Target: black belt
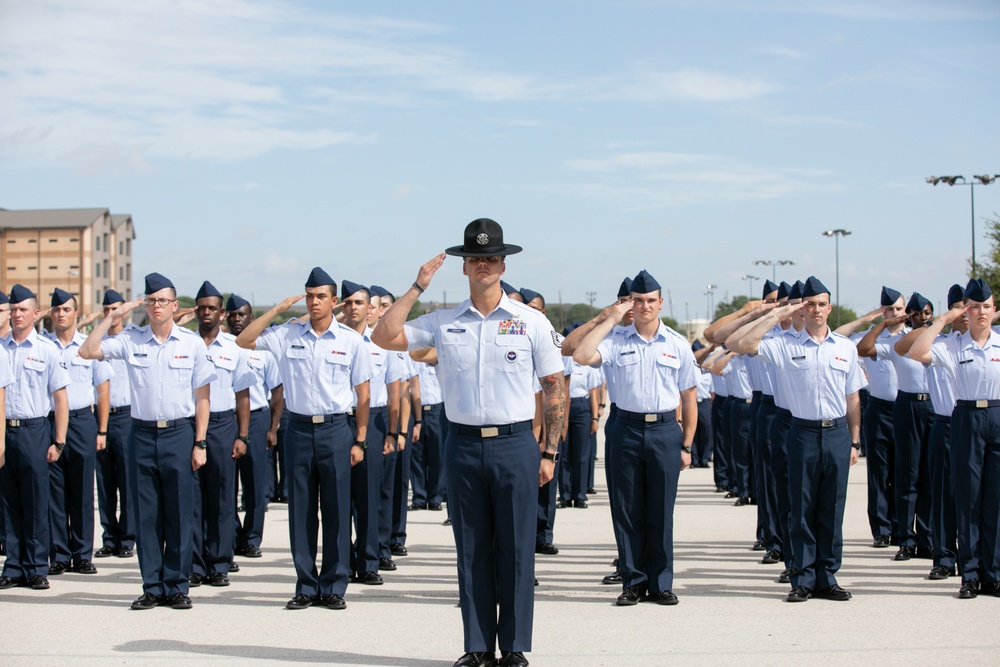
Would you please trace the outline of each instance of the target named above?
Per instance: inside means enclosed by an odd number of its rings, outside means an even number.
[[[676,410],[654,413],[641,413],[618,409],[618,416],[628,421],[648,423],[672,422],[676,421]]]
[[[473,426],[454,423],[450,424],[450,429],[455,433],[459,435],[479,437],[484,438],[491,438],[506,435],[511,435],[532,429],[532,420],[527,420],[510,424],[494,426]]]
[[[589,396],[587,397],[579,397],[571,398],[570,400],[571,405],[572,404],[576,402],[585,402],[589,404]]]
[[[109,414],[126,413],[130,413],[131,405],[124,405],[126,406],[114,407],[109,407]]]
[[[931,417],[932,421],[937,421],[945,423],[951,423],[951,416],[941,415],[934,413]]]
[[[890,400],[883,399],[870,395],[868,401],[870,405],[874,404],[874,405],[882,407],[884,409],[890,409],[894,406],[894,401]]]
[[[775,404],[774,397],[773,395],[763,394],[762,395],[761,399],[763,403],[773,405]]]
[[[191,424],[195,417],[188,417],[174,420],[145,420],[133,419],[133,425],[137,427],[156,430]]]
[[[232,410],[226,410],[224,411],[210,412],[209,417],[210,422],[216,421],[220,421],[227,418],[231,417],[235,417],[235,412]]]
[[[433,404],[426,404],[422,405],[422,411],[426,412],[438,407],[439,407],[443,404],[441,403],[437,403]]]
[[[779,415],[788,418],[792,417],[790,410],[777,406],[776,405],[775,410],[776,415]]]
[[[806,428],[813,428],[826,429],[841,426],[847,423],[846,417],[843,417],[834,419],[808,420],[792,417],[790,424]]]
[[[897,393],[897,397],[901,397],[910,400],[920,402],[924,402],[930,400],[929,394],[925,393],[914,393],[910,392],[898,391]]]
[[[268,405],[260,408],[254,409],[251,410],[251,413],[256,413],[264,411],[264,410],[268,409]]]
[[[49,420],[47,417],[37,417],[39,418],[19,419],[6,419],[6,426],[9,428],[16,428],[26,426],[32,426],[42,424]]]
[[[296,422],[318,424],[332,422],[340,418],[347,416],[343,413],[323,415],[305,415],[293,412],[289,412],[289,419]]]
[[[988,408],[1000,407],[1000,400],[956,400],[956,407],[983,409]]]
[[[744,403],[748,404],[752,403],[752,396],[751,398],[747,398],[737,397],[730,396],[729,398],[739,403]]]
[[[74,417],[79,416],[87,414],[93,414],[93,406],[86,406],[88,407],[68,411],[68,417]],[[49,419],[54,419],[54,412],[49,412]]]

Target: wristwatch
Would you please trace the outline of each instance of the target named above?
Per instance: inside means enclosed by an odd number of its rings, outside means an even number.
[[[354,446],[359,447],[363,450],[366,450],[368,446],[366,440],[363,440],[359,441],[357,440],[353,442]]]
[[[852,448],[860,450],[861,446],[861,443],[859,442],[855,443],[852,443]]]
[[[692,446],[686,445],[682,445],[681,447],[681,451],[685,453],[690,454],[692,453]]]
[[[559,462],[560,455],[558,451],[554,452],[544,451],[540,456],[544,459],[550,460],[554,463]]]
[[[66,443],[53,442],[51,445],[57,449],[57,452],[62,453],[66,447]]]
[[[205,450],[207,449],[207,440],[198,440],[194,442],[194,446],[200,449]]]
[[[241,441],[246,445],[249,446],[250,442],[250,437],[249,435],[245,435],[243,436],[237,436],[237,439]]]

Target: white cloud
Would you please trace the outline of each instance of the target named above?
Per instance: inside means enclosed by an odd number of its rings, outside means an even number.
[[[803,54],[799,51],[789,48],[772,46],[763,48],[761,52],[767,55],[772,55],[790,59],[799,59],[803,57]]]
[[[623,87],[621,92],[627,97],[635,101],[646,102],[673,100],[696,102],[725,102],[749,100],[777,91],[778,85],[758,79],[745,79],[695,68],[686,68],[680,70],[665,72],[650,72],[638,75],[635,81]]]

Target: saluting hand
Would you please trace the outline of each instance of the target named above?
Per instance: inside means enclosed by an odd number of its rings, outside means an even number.
[[[612,304],[609,308],[612,308],[612,316],[616,321],[620,320],[627,313],[632,310],[633,306],[631,298],[626,299],[626,300]]]
[[[883,323],[885,327],[889,327],[905,322],[909,318],[909,314],[905,314],[898,316],[884,319]]]
[[[428,288],[433,277],[436,272],[442,265],[446,257],[446,253],[440,253],[421,267],[418,272],[416,283],[425,290]]]
[[[121,322],[125,315],[127,314],[144,303],[144,297],[133,301],[124,303],[112,311],[109,315],[114,326]]]
[[[279,304],[275,307],[276,313],[282,313],[286,311],[293,305],[306,297],[306,293],[304,293],[297,296],[289,297],[284,300]]]

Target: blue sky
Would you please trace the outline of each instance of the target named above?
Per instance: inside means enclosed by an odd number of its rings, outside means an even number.
[[[876,306],[881,283],[942,302],[951,283],[963,280],[970,251],[969,187],[927,186],[927,175],[1000,173],[1000,6],[995,1],[923,2],[665,0],[543,3],[242,1],[0,0],[0,208],[105,207],[135,216],[137,278],[154,269],[172,277],[182,293],[194,294],[202,279],[265,304],[299,292],[310,267],[321,264],[336,278],[405,290],[426,258],[460,241],[466,222],[485,215],[503,224],[507,240],[526,248],[507,262],[507,282],[541,291],[550,302],[612,301],[621,278],[647,268],[669,292],[674,318],[705,316],[707,283],[717,284],[716,301],[748,290],[743,275],[770,276],[755,260],[793,260],[778,278],[817,276],[834,288],[834,243],[820,232],[845,227],[854,233],[841,241],[841,302],[860,311]],[[468,293],[458,260],[449,258],[430,288],[431,298],[453,301]],[[977,228],[1000,207],[1000,183],[976,188]],[[988,247],[981,233],[976,252],[982,258]]]

